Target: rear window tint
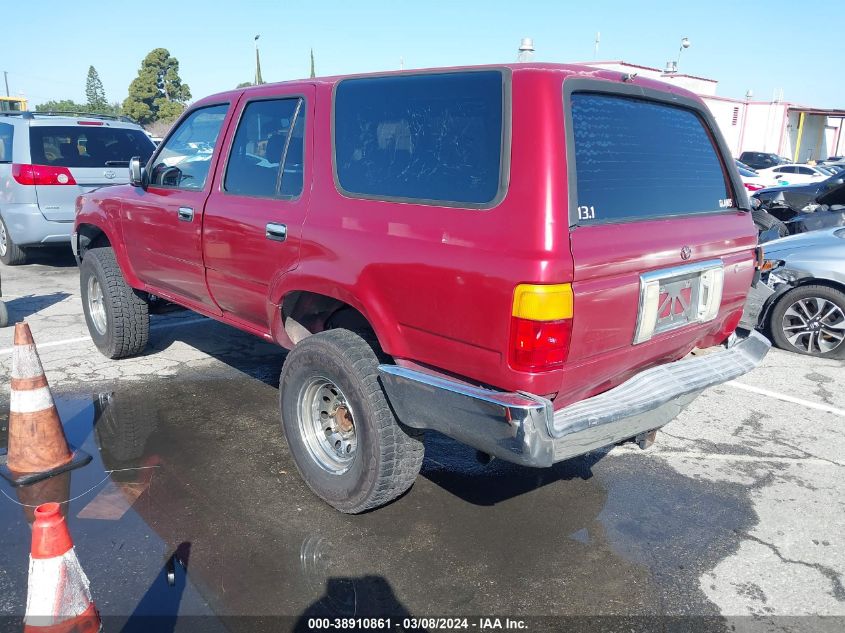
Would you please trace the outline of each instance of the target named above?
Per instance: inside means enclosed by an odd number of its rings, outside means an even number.
[[[733,205],[718,153],[702,121],[694,112],[680,107],[631,98],[587,93],[574,93],[570,99],[574,139],[575,168],[577,179],[577,217],[579,224],[715,212]]]
[[[0,163],[12,162],[12,145],[14,133],[14,126],[4,123],[0,123]]]
[[[412,200],[459,205],[484,205],[492,202],[500,192],[503,127],[503,78],[499,70],[455,73],[429,74],[344,80],[337,85],[334,108],[335,165],[339,185],[347,193],[369,197]]]
[[[136,129],[115,128],[94,126],[31,126],[30,131],[32,162],[38,164],[83,168],[118,167],[125,167],[132,156],[140,156],[142,165],[148,160],[156,147],[143,131]]]

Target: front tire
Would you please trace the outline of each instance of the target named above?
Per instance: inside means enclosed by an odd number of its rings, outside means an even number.
[[[316,495],[341,512],[358,513],[387,504],[410,488],[419,473],[424,455],[422,432],[402,426],[395,418],[378,380],[378,360],[371,346],[357,334],[345,329],[335,329],[311,336],[298,343],[286,358],[280,378],[280,399],[283,430],[296,465],[305,482]]]
[[[4,220],[0,216],[0,262],[9,266],[26,264],[27,252],[13,241],[8,231]]]
[[[780,298],[772,310],[769,325],[774,342],[782,349],[803,354],[824,358],[840,359],[845,358],[845,293],[832,287],[817,285],[807,285],[789,291]]]
[[[147,344],[149,336],[149,317],[147,303],[126,283],[111,247],[97,247],[86,252],[80,266],[80,281],[83,310],[90,335],[97,348],[108,358],[117,359],[136,355],[143,351]]]

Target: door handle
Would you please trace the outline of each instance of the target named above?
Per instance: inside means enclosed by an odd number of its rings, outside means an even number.
[[[265,237],[270,240],[282,242],[285,241],[287,234],[287,228],[285,224],[275,223],[267,223]]]
[[[194,210],[189,207],[179,207],[178,212],[178,217],[180,221],[191,222],[194,216]]]

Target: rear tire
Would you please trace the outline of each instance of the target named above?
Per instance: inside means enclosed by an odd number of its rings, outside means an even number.
[[[21,265],[26,263],[27,255],[26,251],[15,243],[12,239],[6,227],[5,220],[0,217],[0,260],[3,264],[11,266],[16,265]]]
[[[305,482],[316,495],[341,512],[358,513],[387,504],[410,488],[419,473],[424,455],[423,432],[402,426],[396,419],[386,399],[378,378],[376,352],[358,335],[346,329],[335,329],[310,336],[296,345],[286,358],[280,378],[281,413],[283,430],[296,465]]]
[[[149,317],[147,303],[126,283],[111,247],[100,247],[87,250],[80,265],[80,281],[83,309],[89,332],[97,348],[108,358],[117,359],[136,355],[143,351],[147,344],[149,336]]]

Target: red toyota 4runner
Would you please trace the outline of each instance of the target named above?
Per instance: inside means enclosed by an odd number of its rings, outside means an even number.
[[[697,97],[675,87],[611,71],[552,64],[522,64],[310,79],[241,89],[202,99],[183,115],[146,165],[131,161],[132,183],[79,197],[73,245],[79,261],[84,314],[95,345],[111,359],[138,354],[148,341],[150,297],[163,298],[289,348],[280,379],[282,427],[301,475],[317,495],[342,512],[360,512],[386,503],[411,487],[423,460],[422,431],[435,429],[491,456],[538,468],[630,439],[644,446],[704,388],[739,377],[759,363],[770,346],[763,336],[734,336],[756,268],[756,234],[739,177],[712,116]],[[684,358],[693,350],[723,344],[725,349]]]

